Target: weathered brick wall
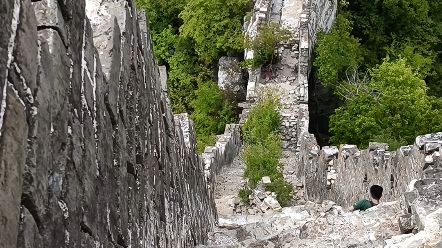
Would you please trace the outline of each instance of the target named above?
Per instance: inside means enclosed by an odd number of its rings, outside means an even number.
[[[211,191],[214,174],[223,164],[229,163],[238,152],[239,142],[235,125],[226,127],[226,133],[220,136],[215,148],[211,148],[212,163],[208,166],[197,153],[193,125],[186,115],[174,116],[170,110],[164,71],[161,76],[153,56],[145,13],[135,9],[134,1],[128,0],[99,1],[95,0],[1,0],[0,5],[0,99],[0,220],[0,247],[191,247],[206,240],[206,235],[215,222],[216,212]]]

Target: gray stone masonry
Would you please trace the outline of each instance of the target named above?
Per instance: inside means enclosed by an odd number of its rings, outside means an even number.
[[[415,145],[404,146],[393,152],[388,151],[388,144],[370,143],[368,149],[360,150],[354,145],[342,145],[338,147],[324,147],[320,149],[313,135],[304,132],[301,136],[298,160],[298,174],[304,182],[307,200],[318,199],[332,199],[342,206],[350,206],[360,199],[369,197],[369,187],[374,184],[381,185],[384,189],[382,201],[390,201],[401,199],[403,209],[413,214],[415,228],[419,231],[425,230],[425,218],[440,207],[442,203],[442,182],[440,178],[440,171],[442,171],[441,156],[442,133],[429,134],[416,137]]]
[[[212,190],[215,174],[222,165],[230,163],[239,151],[239,136],[236,125],[227,125],[225,134],[219,136],[215,147],[208,148],[202,157],[197,154],[193,124],[186,115],[172,115],[167,90],[167,74],[164,68],[159,69],[153,56],[150,33],[144,12],[136,10],[134,0],[0,0],[0,7],[0,139],[0,248],[79,247],[189,247],[207,242],[207,234],[214,226],[216,213]]]

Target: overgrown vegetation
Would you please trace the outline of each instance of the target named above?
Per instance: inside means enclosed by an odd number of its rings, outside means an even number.
[[[281,44],[286,43],[293,39],[294,35],[290,30],[285,28],[281,28],[279,24],[275,23],[270,23],[268,24],[264,24],[258,27],[258,32],[256,37],[252,38],[250,37],[246,37],[245,43],[244,47],[254,51],[254,57],[251,59],[247,59],[242,62],[241,65],[244,68],[251,68],[256,67],[263,64],[268,63],[272,64],[277,62],[278,58],[276,56],[275,51]]]
[[[344,103],[330,119],[331,142],[335,144],[346,143],[356,144],[362,148],[366,147],[369,141],[388,142],[391,149],[414,142],[415,136],[441,130],[442,124],[438,120],[442,119],[441,104],[442,89],[441,84],[442,66],[441,45],[442,29],[442,2],[431,0],[359,0],[349,1],[341,0],[336,21],[330,33],[318,35],[314,65],[317,72],[316,76],[324,86],[331,86]]]
[[[196,134],[199,138],[197,146],[199,151],[203,151],[206,144],[213,144],[215,135],[224,132],[225,126],[226,124],[234,122],[234,109],[228,102],[223,99],[222,93],[214,82],[202,82],[199,86],[195,93],[196,97],[191,103],[195,111],[190,116],[197,128]],[[205,138],[210,140],[200,140]]]
[[[282,165],[279,161],[282,154],[281,141],[279,130],[281,119],[278,110],[280,106],[279,100],[274,93],[270,91],[265,94],[262,94],[254,107],[250,111],[246,122],[242,127],[242,131],[245,148],[242,154],[243,158],[246,163],[246,167],[244,176],[249,179],[249,188],[243,189],[238,193],[243,202],[248,203],[248,197],[251,192],[250,188],[255,188],[258,182],[265,176],[269,176],[271,180],[271,184],[265,185],[266,190],[276,192],[278,200],[282,206],[287,206],[291,199],[292,185],[284,181],[282,171]]]
[[[233,103],[228,101],[221,91],[217,89],[213,71],[217,61],[222,55],[240,55],[243,50],[242,20],[251,6],[251,0],[215,0],[211,1],[201,0],[136,0],[138,7],[146,10],[149,21],[155,55],[159,64],[167,67],[169,75],[169,90],[173,113],[181,113],[186,112],[191,114],[191,118],[195,123],[199,151],[203,150],[206,145],[213,145],[216,134],[222,133],[226,124],[234,121],[235,115]]]

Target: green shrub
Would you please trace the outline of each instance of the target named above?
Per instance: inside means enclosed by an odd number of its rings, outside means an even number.
[[[256,104],[249,113],[247,121],[242,127],[243,135],[243,139],[245,143],[245,148],[242,155],[246,165],[244,176],[249,179],[249,188],[255,188],[258,182],[265,176],[269,176],[273,183],[264,186],[266,190],[275,192],[278,200],[282,206],[287,206],[290,202],[293,189],[289,182],[284,181],[282,171],[282,165],[279,161],[282,155],[281,138],[278,131],[281,124],[281,118],[278,111],[280,104],[278,98],[270,90],[265,94],[261,94]],[[244,203],[248,203],[248,197],[251,193],[251,189],[241,189],[238,195]]]
[[[293,186],[289,183],[285,181],[284,180],[282,174],[280,174],[280,176],[275,178],[271,178],[272,183],[265,186],[266,191],[271,191],[276,193],[277,195],[277,199],[281,206],[284,207],[288,206],[290,203],[292,198]]]
[[[211,81],[199,83],[198,88],[195,92],[196,98],[191,103],[192,108],[193,106],[194,111],[190,116],[195,125],[197,140],[198,151],[203,152],[206,145],[214,145],[216,134],[220,134],[224,132],[226,124],[235,122],[235,113],[231,104],[225,100],[223,94],[215,82]]]
[[[206,146],[212,146],[215,144],[216,140],[216,135],[214,134],[208,134],[200,133],[196,133],[197,149],[199,153],[203,153],[205,149]]]
[[[276,96],[271,93],[261,96],[257,103],[255,107],[251,109],[248,115],[246,123],[242,126],[243,138],[246,144],[257,144],[267,139],[270,134],[278,131],[281,124],[281,118],[279,114],[278,110],[280,106],[279,100]]]
[[[245,204],[249,204],[249,196],[252,192],[252,190],[247,188],[242,188],[244,189],[240,189],[238,195],[242,203],[243,202]]]
[[[246,21],[251,21],[251,19],[253,15],[254,14],[250,11],[251,12],[246,12],[246,16],[245,17]]]
[[[246,37],[244,48],[250,49],[254,51],[254,58],[245,60],[240,64],[244,68],[251,68],[256,67],[265,63],[274,63],[278,61],[278,57],[276,56],[275,51],[282,43],[286,43],[291,41],[294,37],[294,33],[288,29],[282,28],[278,24],[274,23],[269,23],[269,24],[258,27],[258,34],[255,38]]]
[[[281,140],[278,134],[272,133],[263,142],[256,144],[247,145],[243,153],[243,157],[246,164],[246,168],[244,174],[249,180],[249,184],[253,189],[259,181],[264,176],[269,176],[272,178],[278,174],[278,168],[282,167],[279,161],[282,153],[281,144]]]

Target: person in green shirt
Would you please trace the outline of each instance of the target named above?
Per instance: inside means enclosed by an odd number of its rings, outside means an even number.
[[[379,201],[382,196],[383,190],[384,189],[380,186],[378,185],[374,185],[370,187],[370,200],[364,199],[359,201],[353,205],[354,206],[349,207],[349,211],[359,210],[364,211],[370,208],[379,204]]]

